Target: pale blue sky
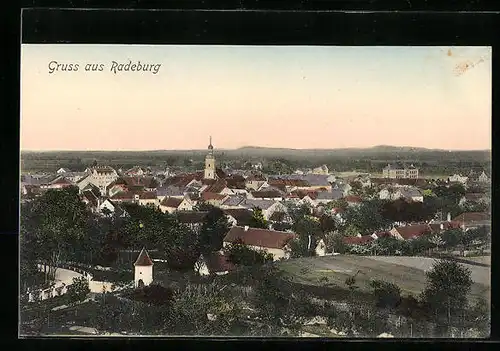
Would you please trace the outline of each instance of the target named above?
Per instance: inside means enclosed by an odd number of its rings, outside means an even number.
[[[490,149],[491,137],[491,47],[397,47],[183,46],[61,45],[22,45],[21,148],[32,150],[77,150],[81,149],[124,150],[185,149],[206,147],[208,135],[213,135],[215,145],[225,149],[247,145],[304,148],[366,147],[381,144],[451,149]],[[127,63],[129,59],[135,62],[163,64],[158,74],[132,72],[110,73],[111,60]],[[48,62],[80,63],[80,71],[48,73]],[[103,63],[107,65],[104,72],[84,72],[84,63]],[[456,66],[468,62],[474,66],[459,76],[455,71]]]

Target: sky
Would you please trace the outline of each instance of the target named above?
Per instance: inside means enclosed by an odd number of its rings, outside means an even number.
[[[211,135],[215,148],[231,149],[246,146],[276,147],[301,149],[316,148],[324,149],[389,145],[462,150],[491,149],[491,106],[492,102],[491,47],[367,47],[297,46],[77,45],[73,44],[39,45],[22,45],[21,61],[21,150],[43,151],[56,150],[135,150],[205,149]],[[118,64],[162,64],[156,74],[150,71],[111,71],[113,60]],[[86,64],[104,64],[103,71],[85,71]],[[79,64],[78,71],[62,70],[70,64]],[[49,72],[59,64],[59,70]]]

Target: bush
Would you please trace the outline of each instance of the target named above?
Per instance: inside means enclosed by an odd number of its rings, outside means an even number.
[[[370,284],[376,297],[377,303],[377,307],[388,308],[396,308],[401,302],[401,291],[399,287],[395,284],[379,280],[374,280],[370,282]]]
[[[87,296],[90,291],[88,280],[84,277],[80,277],[78,278],[73,278],[73,283],[68,286],[67,294],[66,294],[68,301],[72,304],[83,301]]]

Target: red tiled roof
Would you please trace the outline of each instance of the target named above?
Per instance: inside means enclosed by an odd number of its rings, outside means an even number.
[[[134,266],[151,266],[153,265],[153,261],[150,258],[145,248],[143,248],[140,253],[137,259],[134,264]]]
[[[252,196],[256,198],[279,198],[283,196],[279,191],[275,190],[263,190],[261,191],[256,191],[252,192]]]
[[[403,239],[410,239],[414,237],[418,237],[431,232],[432,231],[431,227],[427,224],[414,224],[416,225],[412,225],[401,227],[396,227],[395,230],[400,234]]]
[[[247,245],[257,246],[267,248],[274,248],[281,249],[291,240],[298,236],[294,233],[283,232],[256,228],[250,228],[245,231],[245,228],[239,226],[235,226],[227,233],[224,239],[225,242],[234,242],[240,239]]]
[[[126,177],[122,177],[122,178],[124,182],[127,186],[134,186],[134,187],[138,186],[150,188],[156,188],[158,184],[154,178],[155,177],[146,177],[128,176],[124,176]]]
[[[170,197],[165,197],[162,201],[160,205],[165,207],[176,208],[185,200],[183,199],[176,198]]]
[[[391,233],[387,231],[378,231],[376,233],[375,231],[375,235],[379,238],[391,236]]]
[[[227,186],[227,182],[224,180],[217,180],[216,182],[208,186],[203,192],[214,193],[219,193],[224,190]]]
[[[434,232],[440,232],[441,230],[456,229],[460,228],[461,223],[456,221],[451,221],[449,222],[433,223],[429,225]],[[441,225],[443,225],[443,229],[441,229]]]
[[[345,244],[352,245],[363,245],[375,240],[371,235],[364,235],[366,236],[357,237],[359,236],[345,237],[344,236],[343,241]]]
[[[207,192],[203,192],[201,195],[202,200],[208,201],[209,200],[223,200],[227,195],[220,194],[216,193]]]
[[[221,272],[232,271],[236,269],[236,267],[233,263],[229,261],[229,257],[219,252],[215,252],[208,255],[204,258],[208,269],[210,273]]]
[[[480,212],[466,212],[468,213],[463,213],[460,215],[454,218],[453,221],[456,221],[462,223],[462,222],[466,223],[469,222],[482,221],[490,219],[490,215],[488,213]]]
[[[229,178],[226,178],[227,187],[229,188],[236,189],[245,189],[245,180],[243,176],[238,175],[234,175]]]

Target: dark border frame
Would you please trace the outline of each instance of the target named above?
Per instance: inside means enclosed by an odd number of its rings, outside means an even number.
[[[499,13],[429,12],[415,1],[400,1],[398,9],[410,9],[414,12],[317,11],[326,8],[325,1],[295,1],[286,11],[274,10],[257,10],[258,1],[241,1],[229,7],[231,11],[217,11],[173,10],[169,11],[93,10],[52,9],[47,8],[25,9],[22,14],[22,43],[58,43],[187,44],[311,45],[493,45],[493,82],[498,81],[498,56],[495,55],[499,38]],[[19,149],[19,102],[19,92],[20,34],[9,37],[12,50],[12,68],[4,71],[14,83],[5,96],[8,118],[1,129],[4,134],[0,148],[11,175],[0,177],[0,183],[6,191],[7,206],[1,217],[10,220],[6,227],[1,228],[3,238],[15,247],[8,253],[17,256],[18,209]],[[212,344],[217,347],[244,342],[255,342],[258,347],[297,345],[301,348],[311,345],[323,347],[327,344],[348,342],[350,347],[360,343],[369,347],[373,341],[358,340],[354,341],[298,340],[290,339],[246,340],[226,339],[223,343],[206,339],[190,338],[181,344],[190,347],[203,340],[202,348]],[[210,1],[187,0],[183,1],[167,1],[166,8],[181,4],[186,8],[209,8],[215,4]],[[498,326],[497,295],[492,293],[492,339],[498,339]],[[446,340],[431,340],[425,341],[405,340],[405,346],[430,347],[441,348]],[[462,1],[462,10],[479,10],[488,9],[484,1]],[[459,348],[486,346],[489,342],[453,340]],[[59,6],[88,6],[89,1],[59,1]],[[7,12],[11,17],[2,22],[20,25],[21,15]],[[143,1],[128,1],[126,7],[139,8],[145,6]],[[493,117],[497,110],[498,90],[493,88]],[[376,1],[353,1],[351,9],[356,10],[363,7],[355,4],[372,4]],[[492,277],[497,276],[498,260],[493,256]],[[41,6],[41,1],[24,1],[26,6]],[[33,348],[42,346],[35,340],[26,340]],[[401,340],[386,340],[386,344],[399,345]],[[497,283],[492,278],[492,292],[497,291]],[[51,339],[43,340],[44,345],[59,342]],[[174,345],[184,339],[176,338],[168,342]],[[267,7],[277,9],[280,5],[276,3]],[[493,237],[492,248],[498,240]],[[89,341],[78,341],[87,346]],[[16,336],[17,326],[12,330]],[[131,345],[134,341],[121,346]],[[71,348],[78,346],[72,343]],[[448,9],[445,5],[441,10]],[[49,5],[47,0],[43,5]]]

